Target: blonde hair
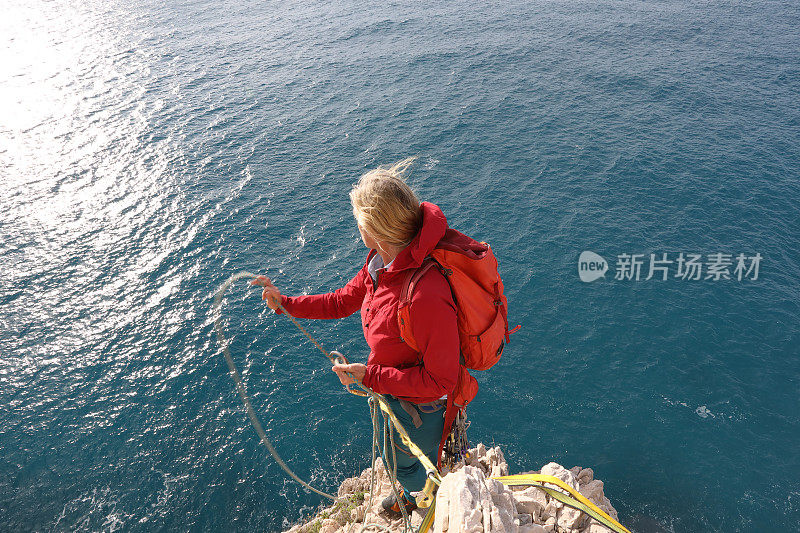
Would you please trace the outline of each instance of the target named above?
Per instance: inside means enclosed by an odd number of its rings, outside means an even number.
[[[349,192],[354,216],[362,229],[376,239],[398,247],[405,247],[412,241],[419,229],[421,222],[420,203],[415,193],[405,181],[405,172],[417,157],[409,157],[387,167],[381,166],[364,174]]]

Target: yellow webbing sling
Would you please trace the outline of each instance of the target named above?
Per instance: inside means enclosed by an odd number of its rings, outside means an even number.
[[[631,533],[627,529],[599,508],[579,492],[560,479],[553,476],[538,474],[523,474],[495,477],[491,478],[499,481],[508,486],[533,486],[541,489],[551,496],[568,505],[584,512],[613,531],[620,533]],[[556,485],[570,494],[571,496],[566,495],[561,492],[542,485],[548,483]]]

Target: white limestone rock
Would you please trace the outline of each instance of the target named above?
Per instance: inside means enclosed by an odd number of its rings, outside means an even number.
[[[363,504],[355,508],[350,511],[350,522],[357,523],[362,523],[364,520],[366,512],[366,504]]]
[[[591,480],[593,481],[581,485],[580,492],[594,503],[599,504],[603,502],[604,496],[603,490],[604,486],[603,482],[599,480]]]
[[[350,494],[354,494],[360,489],[361,485],[361,479],[358,477],[354,477],[345,479],[339,487],[337,495],[341,497]]]
[[[543,491],[535,487],[525,487],[523,491],[514,492],[514,497],[516,501],[516,508],[518,513],[523,514],[531,514],[534,521],[539,522],[546,507],[548,505],[547,496]]]
[[[339,530],[340,526],[336,520],[330,519],[324,519],[320,529],[320,533],[335,533]]]
[[[609,533],[609,529],[605,526],[594,520],[592,520],[590,524],[581,533]]]
[[[560,528],[568,530],[579,530],[588,517],[589,516],[579,510],[566,506],[562,506],[558,511],[556,517],[556,522]]]
[[[437,533],[606,533],[607,529],[580,511],[571,508],[552,498],[536,487],[508,487],[491,477],[509,475],[508,465],[499,447],[487,448],[480,444],[471,450],[467,460],[445,476],[437,494],[436,516],[432,529]],[[356,531],[354,523],[368,523],[377,524],[399,533],[403,530],[402,520],[389,518],[381,509],[381,501],[392,492],[391,483],[379,458],[375,465],[376,489],[372,508],[368,510],[369,493],[365,494],[365,500],[354,508],[334,512],[329,508],[324,520],[320,517],[290,528],[290,533],[307,533],[315,529],[325,533]],[[581,493],[616,520],[618,514],[604,494],[602,481],[594,479],[594,471],[590,468],[574,467],[567,469],[556,463],[548,463],[539,471],[524,472],[554,476]],[[338,489],[341,496],[369,491],[371,469],[365,469],[359,476],[346,479]],[[423,519],[427,510],[419,509],[412,514],[411,521],[415,528]]]
[[[557,478],[564,482],[571,487],[577,490],[580,488],[575,474],[571,471],[556,463],[552,462],[547,464],[542,468],[541,473],[543,475],[549,475]]]
[[[580,471],[577,477],[580,484],[582,485],[593,481],[593,477],[594,473],[592,468],[585,468]]]
[[[467,465],[457,471],[445,476],[437,494],[437,511],[433,530],[438,533],[448,532],[452,533],[473,532],[505,532],[516,533],[517,527],[515,522],[516,504],[511,491],[500,482],[486,478],[482,468]]]

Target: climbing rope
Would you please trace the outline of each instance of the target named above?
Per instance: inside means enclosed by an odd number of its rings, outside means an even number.
[[[397,501],[402,501],[396,487],[396,446],[394,438],[395,430],[400,437],[402,442],[422,463],[428,474],[426,485],[417,498],[417,504],[420,508],[431,507],[419,529],[419,533],[427,532],[433,520],[433,509],[435,505],[434,491],[441,481],[441,475],[433,464],[415,443],[411,439],[384,397],[356,381],[345,387],[352,394],[368,397],[373,430],[372,447],[372,461],[370,487],[370,497],[367,514],[372,507],[376,477],[376,449],[380,449],[378,432],[389,433],[394,467],[391,471],[386,468]],[[347,497],[337,497],[315,488],[297,476],[282,459],[268,438],[251,403],[241,376],[232,358],[225,334],[220,311],[224,294],[233,283],[244,278],[257,278],[256,274],[244,271],[232,275],[215,293],[212,309],[212,314],[218,342],[225,357],[229,370],[252,424],[261,440],[275,460],[289,476],[310,491],[337,502]],[[310,341],[333,363],[346,364],[347,360],[343,355],[335,351],[328,352],[322,346],[286,309],[280,306],[281,310]],[[361,529],[361,533],[370,528],[376,528],[388,531],[390,530],[381,524],[367,523],[365,514]],[[400,505],[405,532],[411,532],[410,518],[402,505]],[[386,466],[386,439],[381,454],[384,465]],[[382,426],[378,419],[379,410],[386,414]]]
[[[230,373],[236,385],[237,390],[244,404],[252,424],[263,443],[284,471],[293,479],[309,490],[322,496],[337,501],[336,497],[313,487],[298,477],[282,459],[268,438],[250,401],[240,374],[233,360],[225,337],[220,310],[223,295],[230,285],[241,278],[253,278],[257,275],[247,272],[240,272],[230,277],[220,288],[215,295],[212,312],[215,317],[215,328],[218,340],[228,365]]]
[[[387,467],[387,444],[385,436],[389,433],[393,462],[391,471],[386,468],[396,500],[401,503],[401,497],[397,489],[396,474],[396,445],[394,437],[395,431],[407,449],[416,456],[426,470],[428,476],[424,489],[416,496],[418,508],[429,508],[417,532],[426,533],[432,525],[435,511],[435,490],[441,484],[442,476],[434,464],[411,439],[384,397],[356,381],[345,387],[348,392],[368,398],[373,433],[372,442],[372,460],[370,486],[370,497],[360,533],[370,528],[375,528],[389,532],[389,528],[380,524],[366,522],[367,515],[372,508],[376,478],[376,449],[380,449],[383,463]],[[333,496],[317,489],[301,479],[288,467],[269,440],[252,406],[241,376],[232,358],[224,332],[220,310],[224,293],[235,282],[244,278],[257,278],[256,274],[248,272],[239,272],[228,279],[215,294],[212,309],[216,334],[238,392],[244,404],[249,417],[261,440],[275,460],[290,477],[309,490],[334,501],[340,501],[347,498]],[[584,512],[616,533],[630,533],[629,531],[577,491],[556,477],[538,474],[503,476],[493,478],[509,486],[533,486],[541,489],[554,498],[569,506]],[[309,340],[334,364],[347,364],[347,359],[337,351],[328,352],[281,304],[280,309]],[[399,505],[403,517],[404,533],[413,531],[408,514],[403,505]],[[542,483],[553,484],[566,491],[568,495],[546,486]],[[383,425],[378,421],[379,410],[385,414]],[[379,443],[378,434],[380,430],[384,436],[382,448]]]

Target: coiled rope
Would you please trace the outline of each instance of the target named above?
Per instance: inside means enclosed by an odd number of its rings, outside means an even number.
[[[386,469],[397,502],[402,501],[396,485],[396,446],[394,438],[395,431],[400,435],[402,443],[413,453],[426,469],[428,476],[425,487],[417,498],[417,505],[422,508],[430,507],[417,532],[426,533],[431,527],[435,510],[435,489],[441,482],[441,474],[419,447],[411,440],[384,397],[356,381],[345,387],[350,393],[368,397],[373,431],[370,494],[367,512],[372,508],[376,477],[375,473],[376,449],[380,449],[383,462],[386,466],[387,444],[385,436],[388,431],[394,465],[391,471]],[[343,501],[346,497],[336,497],[315,488],[301,479],[288,467],[269,440],[251,404],[241,377],[232,358],[224,332],[220,310],[224,293],[235,282],[244,278],[257,278],[256,274],[244,271],[234,274],[215,293],[212,311],[217,338],[240,396],[253,426],[264,444],[283,470],[293,479],[309,490],[334,501]],[[563,481],[552,476],[536,474],[494,477],[508,486],[519,485],[535,486],[567,505],[585,512],[613,531],[620,533],[630,533],[627,529]],[[333,364],[347,362],[344,356],[335,351],[329,352],[281,305],[281,310],[295,325]],[[381,524],[367,523],[365,515],[361,529],[361,533],[370,528],[377,528],[389,532],[389,528]],[[404,532],[412,531],[409,517],[403,505],[399,505],[403,518]],[[553,484],[568,493],[571,497],[544,485],[544,483]],[[384,437],[383,448],[379,446],[378,434],[382,427]],[[385,415],[383,425],[379,421],[379,408]]]
[[[237,390],[243,402],[251,422],[262,442],[267,448],[272,456],[286,473],[293,479],[309,490],[329,499],[336,501],[338,498],[315,488],[297,476],[282,459],[268,438],[257,415],[252,406],[241,376],[232,358],[224,331],[220,309],[223,295],[232,283],[244,278],[253,278],[257,276],[249,272],[240,272],[230,277],[220,288],[215,295],[212,309],[215,319],[214,324],[218,342],[221,347],[232,377],[236,385]]]
[[[347,385],[346,389],[353,394],[368,397],[373,431],[370,494],[367,512],[372,508],[376,477],[375,471],[376,449],[381,449],[378,437],[379,432],[390,435],[393,470],[386,469],[397,502],[402,500],[396,486],[396,446],[394,438],[395,430],[399,434],[403,443],[422,462],[428,473],[428,480],[417,502],[420,507],[431,507],[422,523],[419,532],[426,532],[432,523],[435,500],[433,493],[442,480],[437,469],[415,444],[411,440],[384,397],[355,381],[356,390]],[[256,274],[245,271],[232,275],[216,292],[213,300],[212,311],[217,339],[227,363],[232,378],[252,424],[261,440],[275,460],[288,475],[308,490],[334,501],[346,500],[346,496],[337,497],[315,488],[295,474],[281,457],[267,436],[258,416],[252,406],[241,376],[233,360],[224,331],[221,313],[222,299],[228,288],[237,281],[246,278],[257,278]],[[308,339],[334,364],[347,362],[344,356],[335,351],[329,352],[284,308],[280,306],[281,310]],[[380,524],[366,523],[366,514],[360,532],[373,528],[390,531],[387,527]],[[410,518],[402,505],[400,505],[405,532],[411,531]],[[387,443],[384,437],[384,445],[380,455],[386,466]],[[379,420],[379,410],[383,411],[386,415],[382,424]]]

